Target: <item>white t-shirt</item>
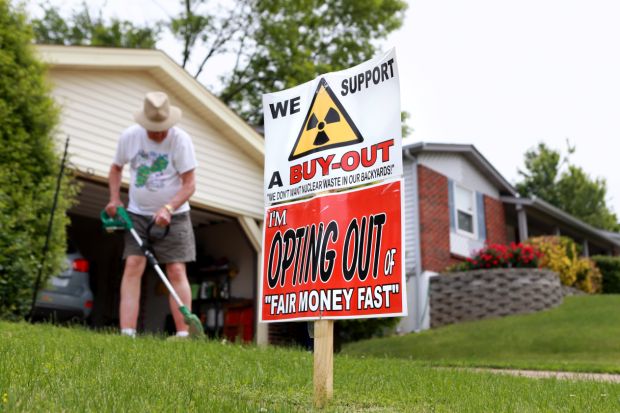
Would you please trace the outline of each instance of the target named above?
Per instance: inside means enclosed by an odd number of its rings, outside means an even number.
[[[146,130],[137,124],[125,130],[120,136],[115,157],[113,163],[120,166],[130,163],[130,182],[128,211],[138,214],[151,216],[155,214],[159,209],[169,202],[182,186],[182,181],[180,175],[196,168],[196,162],[194,149],[190,136],[180,128],[176,127],[169,129],[167,136],[160,144],[148,138]],[[185,201],[174,213],[180,213],[190,211],[189,203]]]

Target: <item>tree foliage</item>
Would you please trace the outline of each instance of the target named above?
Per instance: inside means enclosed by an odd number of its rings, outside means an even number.
[[[592,259],[602,274],[602,294],[620,294],[620,257],[616,256],[604,256],[600,255],[592,257]]]
[[[206,0],[181,0],[182,11],[178,17],[173,17],[168,24],[172,34],[182,43],[182,67],[187,68],[192,54],[200,61],[196,65],[194,76],[198,77],[202,72],[207,62],[212,58],[228,51],[228,44],[239,39],[239,33],[244,25],[242,16],[249,14],[247,8],[250,3],[246,0],[239,0],[231,7],[227,9],[218,8],[217,10],[205,9],[207,3]],[[203,51],[200,55],[196,50],[198,49]]]
[[[519,170],[519,174],[524,178],[516,185],[519,193],[523,196],[536,196],[598,228],[614,231],[620,230],[620,226],[616,215],[607,204],[607,186],[604,178],[592,178],[580,167],[570,163],[569,157],[576,149],[569,146],[567,156],[563,157],[559,151],[550,148],[540,142],[536,148],[528,150],[525,155],[525,171]]]
[[[200,74],[208,60],[220,53],[234,53],[235,63],[232,69],[222,77],[223,88],[219,94],[221,99],[251,123],[262,124],[262,94],[292,87],[310,80],[324,73],[344,69],[368,59],[375,55],[377,42],[401,26],[406,4],[403,0],[331,0],[327,1],[309,0],[292,1],[284,0],[240,0],[228,9],[220,10],[207,7],[206,0],[182,0],[184,12],[170,24],[172,31],[184,44],[184,64],[204,50],[200,57],[196,77]]]
[[[181,64],[197,78],[205,71],[216,56],[224,54],[234,57],[231,67],[221,78],[221,87],[216,92],[220,99],[251,124],[262,125],[262,94],[289,88],[313,79],[323,73],[345,69],[370,58],[376,53],[378,42],[401,26],[406,6],[405,0],[268,0],[239,0],[232,2],[213,0],[180,0],[181,14],[171,18],[166,25],[172,34],[182,45]],[[159,22],[152,27],[136,27],[129,22],[113,19],[108,23],[99,15],[93,20],[85,2],[83,9],[67,20],[63,19],[58,10],[51,6],[44,7],[44,18],[33,20],[37,42],[52,44],[154,48],[161,29]],[[406,135],[410,130],[405,125],[403,131]]]
[[[100,11],[97,17],[92,17],[85,2],[82,9],[78,11],[69,19],[65,20],[57,9],[49,5],[43,7],[44,15],[42,19],[33,19],[32,24],[36,42],[40,44],[73,45],[82,45],[129,48],[155,48],[158,36],[161,29],[158,23],[151,27],[138,27],[130,22],[112,18],[108,23],[103,17]]]
[[[54,148],[53,131],[58,119],[58,113],[44,80],[45,67],[37,60],[31,45],[32,32],[21,11],[12,9],[8,0],[0,0],[0,105],[0,317],[21,317],[28,312],[35,279],[42,259],[42,254],[59,168],[59,158]],[[47,276],[59,269],[65,253],[65,229],[67,222],[65,212],[70,203],[71,192],[66,178],[60,195],[43,276]]]

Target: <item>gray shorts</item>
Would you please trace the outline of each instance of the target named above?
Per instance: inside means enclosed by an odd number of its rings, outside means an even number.
[[[189,212],[172,215],[169,232],[165,237],[161,238],[164,233],[164,229],[154,225],[151,231],[150,247],[154,252],[156,258],[159,263],[191,262],[196,260],[196,251],[195,240]],[[143,241],[147,239],[147,228],[153,217],[129,213],[132,222],[136,231]],[[125,237],[125,244],[123,258],[134,255],[140,256],[144,255],[131,233],[126,230]]]

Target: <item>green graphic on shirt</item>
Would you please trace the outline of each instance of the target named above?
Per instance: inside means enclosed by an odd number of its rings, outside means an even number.
[[[159,155],[153,162],[151,166],[146,165],[142,165],[137,168],[136,173],[135,186],[139,188],[145,186],[151,174],[164,171],[167,167],[169,161],[165,155]]]

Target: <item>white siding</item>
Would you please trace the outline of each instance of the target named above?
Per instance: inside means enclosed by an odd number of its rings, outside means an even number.
[[[415,174],[413,160],[404,157],[403,162],[404,188],[403,189],[405,200],[404,204],[405,240],[405,269],[407,276],[413,275],[415,267],[415,251],[416,243],[415,234],[415,220],[418,214],[418,207],[414,201],[414,177],[418,175]]]
[[[423,153],[418,156],[419,163],[451,179],[457,183],[469,189],[483,193],[496,199],[499,199],[499,191],[491,182],[462,155],[450,153]]]
[[[450,252],[463,257],[471,257],[478,251],[483,248],[485,243],[484,240],[476,239],[471,238],[454,232],[450,232]]]
[[[197,111],[180,100],[173,90],[167,90],[145,71],[77,71],[51,70],[53,93],[62,110],[58,137],[63,143],[65,135],[70,135],[70,161],[73,167],[96,178],[106,178],[120,132],[133,123],[133,113],[141,107],[144,93],[151,90],[163,90],[171,97],[171,103],[183,109],[183,118],[178,125],[190,134],[195,147],[198,165],[196,172],[197,190],[190,201],[221,212],[229,212],[233,215],[245,215],[263,219],[263,167],[243,152],[220,132],[201,119]],[[124,182],[128,182],[128,174],[125,170]]]

